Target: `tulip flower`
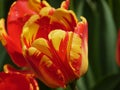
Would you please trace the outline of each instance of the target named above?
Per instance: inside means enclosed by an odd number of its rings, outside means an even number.
[[[42,9],[41,8],[40,15],[34,15],[25,23],[21,36],[23,51],[23,53],[27,61],[38,77],[43,82],[50,87],[59,87],[59,86],[63,87],[70,82],[78,78],[86,72],[88,64],[87,55],[87,22],[85,18],[81,16],[82,21],[80,22],[79,23],[75,15],[71,10],[67,10],[63,8],[61,8],[55,9],[50,7],[46,7]]]
[[[19,72],[15,72],[9,71],[6,69],[8,71],[2,72],[0,72],[0,90],[39,90],[38,85],[35,79],[29,74],[23,74]],[[7,67],[6,65],[5,67]]]
[[[85,74],[87,70],[88,66],[88,29],[87,20],[83,17],[81,17],[81,21],[79,22],[75,14],[72,10],[68,10],[69,0],[63,1],[60,7],[61,8],[56,9],[52,7],[45,1],[44,0],[39,2],[38,0],[17,0],[17,4],[18,2],[20,7],[19,10],[16,3],[15,10],[11,9],[8,17],[8,21],[7,25],[8,29],[8,35],[5,31],[4,25],[0,26],[2,27],[0,31],[1,35],[0,38],[5,47],[15,63],[20,66],[25,66],[31,68],[36,76],[38,78],[48,86],[53,88],[60,87],[64,87],[69,83]],[[25,2],[25,10],[23,10],[21,2]],[[15,5],[13,4],[12,8]],[[15,16],[15,19],[12,17]]]
[[[25,66],[27,66],[27,64],[23,55],[22,54],[22,49],[20,39],[21,34],[24,23],[28,20],[31,15],[39,13],[39,11],[40,11],[42,7],[48,6],[46,2],[46,1],[39,2],[39,0],[18,0],[12,4],[10,8],[10,10],[8,14],[7,21],[7,33],[5,29],[6,29],[4,24],[4,20],[2,18],[0,21],[0,39],[2,39],[2,42],[9,54],[15,64],[22,67]]]
[[[116,52],[117,50],[116,55],[117,59],[117,63],[120,67],[120,29],[118,33],[117,45],[117,49]]]

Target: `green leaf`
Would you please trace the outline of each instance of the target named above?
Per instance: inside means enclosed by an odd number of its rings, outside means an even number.
[[[116,30],[115,23],[113,19],[112,13],[111,13],[110,9],[105,1],[106,0],[98,0],[94,2],[90,0],[89,1],[88,3],[88,0],[85,4],[83,16],[85,16],[86,17],[88,21],[89,31],[89,62],[91,66],[91,68],[93,72],[93,77],[95,77],[95,81],[97,81],[101,79],[107,75],[109,74],[116,73],[118,72],[118,68],[116,64],[115,52],[116,48]]]
[[[86,17],[86,18],[88,22],[88,33],[89,31],[88,35],[89,33],[88,37],[89,35],[88,39],[88,43],[89,47],[88,45],[89,49],[88,47],[89,51],[88,49],[89,53],[88,51],[89,55],[89,64],[91,65],[91,69],[93,73],[93,77],[95,77],[95,81],[96,81],[101,78],[102,74],[101,62],[100,49],[101,49],[100,46],[100,32],[101,32],[99,28],[100,28],[100,17],[99,13],[97,9],[97,5],[96,3],[91,1],[91,0],[87,1],[86,0],[84,7],[85,5],[84,9],[83,16]]]
[[[55,90],[63,90],[63,88],[55,88],[57,89],[52,89]]]
[[[116,73],[118,71],[116,63],[116,59],[115,55],[116,56],[115,54],[116,50],[115,52],[116,48],[116,30],[115,23],[112,16],[110,9],[105,1],[106,0],[99,0],[98,4],[101,18],[100,19],[100,23],[101,21],[100,26],[100,32],[101,30],[100,35],[100,45],[101,45],[100,47],[101,51],[100,49],[101,57],[101,64],[103,68],[103,73],[107,75],[107,74]]]
[[[87,72],[86,75],[85,74],[83,78],[86,78],[84,79],[85,83],[85,84],[87,88],[87,90],[88,90],[92,89],[90,88],[94,86],[96,82],[95,79],[94,75],[92,74],[94,74],[92,70],[90,64]]]
[[[87,87],[85,82],[85,78],[83,77],[81,77],[77,82],[77,86],[78,90],[87,90]]]
[[[115,74],[110,76],[109,76],[100,81],[98,84],[96,84],[92,90],[118,90],[118,87],[120,90],[120,85],[119,87],[120,83],[120,74]]]
[[[83,15],[83,11],[85,3],[85,0],[72,0],[74,5],[74,9],[73,9],[76,14],[77,18],[80,19],[80,16]]]

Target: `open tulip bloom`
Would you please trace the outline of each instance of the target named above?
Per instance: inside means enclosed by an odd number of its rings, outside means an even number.
[[[86,19],[84,17],[80,17],[82,21],[79,22],[76,17],[73,11],[69,10],[67,10],[69,5],[69,0],[63,1],[60,7],[61,8],[56,9],[52,7],[44,0],[43,1],[37,0],[17,0],[17,1],[13,3],[10,9],[7,20],[7,32],[6,32],[4,23],[4,19],[0,19],[0,39],[2,43],[5,47],[7,51],[12,59],[13,62],[20,67],[24,67],[31,71],[34,76],[40,80],[45,84],[50,87],[54,88],[61,87],[65,87],[67,84],[80,77],[87,71],[88,65],[88,28]]]

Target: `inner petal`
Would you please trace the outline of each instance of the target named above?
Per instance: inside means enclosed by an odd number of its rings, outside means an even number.
[[[48,47],[48,43],[47,40],[43,38],[38,38],[40,39],[37,39],[33,42],[31,46],[34,47],[41,52],[46,55],[50,57],[52,57],[49,46]]]
[[[55,30],[51,32],[50,32],[49,36],[48,36],[50,40],[51,40],[54,47],[56,51],[58,51],[60,46],[61,41],[65,38],[65,31],[59,30]]]
[[[38,15],[33,15],[26,23],[23,28],[23,31],[21,35],[22,40],[22,44],[25,45],[27,46],[25,47],[29,47],[32,43],[36,37],[36,35],[39,29],[39,25],[35,22],[39,17]]]
[[[78,37],[80,36],[74,33],[71,35],[70,34],[69,32],[70,37],[71,36],[71,38],[68,45],[67,54],[68,57],[67,57],[69,61],[69,64],[76,76],[77,75],[79,78],[80,74],[80,69],[82,61],[82,48],[81,50],[82,41],[80,37]]]

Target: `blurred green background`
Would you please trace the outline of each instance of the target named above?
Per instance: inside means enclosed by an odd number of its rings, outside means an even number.
[[[120,0],[71,0],[70,7],[70,9],[74,11],[76,14],[79,20],[81,15],[85,17],[87,19],[89,28],[89,42],[88,40],[89,48],[89,68],[87,73],[81,78],[77,81],[77,84],[78,90],[120,90],[120,70],[117,64],[116,63],[116,46],[117,34],[118,30],[120,27]],[[4,18],[6,19],[9,9],[10,5],[16,0],[0,0],[0,18]],[[2,68],[4,64],[8,63],[13,64],[10,59],[8,55],[2,45],[0,43],[0,71],[2,71]],[[47,0],[53,7],[58,8],[63,0]],[[63,90],[62,88],[55,89],[51,89],[47,87],[39,81],[41,90]],[[64,90],[71,90],[69,88],[69,87]]]

